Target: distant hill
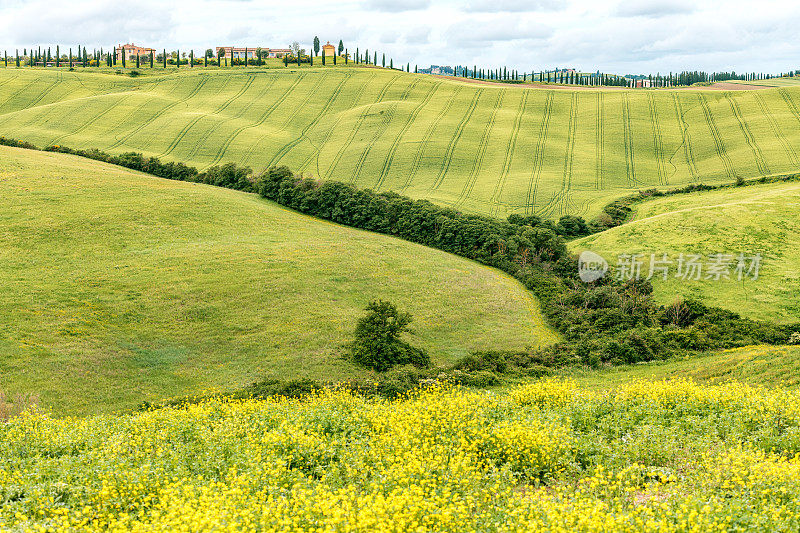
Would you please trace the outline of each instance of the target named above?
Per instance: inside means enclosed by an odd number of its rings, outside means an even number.
[[[361,375],[361,371],[338,357],[370,299],[389,299],[414,316],[412,343],[428,349],[435,363],[447,363],[475,349],[516,349],[552,343],[558,336],[543,324],[536,300],[521,284],[500,272],[448,254],[394,238],[347,228],[295,213],[253,195],[215,187],[160,179],[72,156],[0,147],[0,371],[2,391],[40,394],[43,405],[57,413],[95,413],[134,405],[140,401],[196,393],[209,388],[228,390],[263,378],[339,380]]]
[[[393,190],[467,211],[502,216],[514,212],[556,217],[564,214],[595,215],[606,202],[631,190],[700,182],[733,182],[738,176],[751,177],[800,169],[800,86],[757,91],[541,89],[410,74],[382,68],[341,67],[272,69],[185,69],[165,75],[158,69],[135,78],[100,70],[0,69],[0,134],[40,144],[56,144],[118,152],[131,150],[205,167],[230,161],[258,168],[281,164],[323,178],[343,180],[377,190]]]

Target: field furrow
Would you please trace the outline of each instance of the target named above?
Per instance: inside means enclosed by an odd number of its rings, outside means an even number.
[[[596,98],[595,153],[596,160],[595,165],[595,186],[596,190],[602,190],[603,186],[604,145],[604,95],[602,91],[597,91]]]
[[[776,120],[774,115],[762,97],[758,92],[754,92],[754,97],[762,113],[769,123],[772,133],[780,142],[788,158],[791,165],[795,167],[800,167],[800,160],[794,148],[781,130]]]
[[[472,167],[469,175],[459,195],[454,204],[455,207],[460,207],[471,194],[481,169],[488,145],[489,136],[494,126],[498,110],[502,106],[502,102],[507,89],[501,89],[497,94],[489,119],[486,123],[478,146],[478,150],[476,156],[472,162]]]
[[[702,94],[698,94],[698,98],[708,127],[713,139],[717,154],[724,167],[725,171],[730,179],[735,179],[736,173],[734,168],[727,154],[724,143],[718,128],[714,120],[712,112],[708,104],[707,98]]]
[[[683,106],[678,94],[673,92],[672,97],[676,118],[681,128],[682,144],[685,161],[691,177],[691,181],[695,182],[698,178],[698,174],[694,157],[692,147],[688,126],[685,120],[684,115]]]
[[[648,105],[653,131],[653,148],[657,165],[658,181],[660,185],[667,185],[667,175],[665,162],[665,158],[661,128],[659,121],[658,113],[653,95],[648,93]]]
[[[629,97],[628,93],[624,93],[622,97],[622,118],[624,135],[623,139],[625,152],[626,178],[628,187],[635,187],[639,183],[636,178],[635,171],[634,145],[633,140],[633,131],[630,110]]]
[[[530,92],[525,90],[520,101],[506,148],[501,173],[490,198],[490,201],[492,205],[490,213],[495,215],[500,205],[500,199],[510,172],[512,159],[516,145],[522,119],[525,113],[527,102]]]
[[[535,206],[536,195],[543,164],[548,129],[552,110],[554,95],[554,91],[548,91],[546,98],[537,140],[534,163],[532,169],[524,207],[525,214],[530,214],[534,212]]]
[[[389,149],[377,181],[373,189],[379,191],[388,176],[395,154],[403,137],[405,136],[409,129],[415,122],[422,109],[427,106],[433,96],[440,86],[442,82],[437,82],[429,87],[428,91],[418,105],[417,104],[403,125],[400,131],[395,137]]]
[[[737,121],[739,128],[752,152],[759,172],[761,174],[770,174],[769,167],[760,148],[757,143],[748,125],[742,116],[740,108],[736,101],[732,98],[730,94],[726,94],[726,98],[733,114]]]
[[[463,133],[465,127],[478,105],[478,102],[484,89],[478,89],[475,92],[471,102],[454,132],[450,140],[438,175],[431,189],[436,190],[440,187],[450,167],[454,150]]]

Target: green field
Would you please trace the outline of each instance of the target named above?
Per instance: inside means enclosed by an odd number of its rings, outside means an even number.
[[[712,384],[723,384],[729,382],[747,383],[751,385],[784,388],[796,388],[800,383],[800,346],[751,346],[675,360],[644,363],[638,365],[614,367],[597,371],[584,369],[569,369],[562,372],[563,376],[573,379],[582,386],[591,389],[600,390],[623,385],[638,380],[690,379],[699,383]]]
[[[669,303],[678,295],[700,297],[708,304],[727,308],[752,318],[789,322],[800,322],[800,219],[800,183],[788,182],[676,195],[643,202],[635,206],[634,220],[621,226],[576,241],[570,244],[573,251],[592,250],[602,255],[614,266],[620,254],[642,253],[646,255],[645,267],[649,264],[650,254],[666,254],[675,261],[681,253],[690,254],[743,253],[749,255],[760,253],[763,257],[758,279],[741,281],[731,272],[731,280],[713,280],[687,281],[673,276],[674,268],[667,282],[657,277],[654,281],[655,293],[662,302]]]
[[[394,238],[348,228],[307,217],[248,194],[215,187],[160,179],[72,156],[0,147],[0,340],[0,391],[40,394],[44,406],[59,413],[99,412],[133,405],[138,402],[214,388],[227,390],[266,377],[335,380],[358,374],[356,368],[337,357],[343,343],[351,340],[355,322],[370,299],[390,299],[415,316],[413,343],[427,348],[437,364],[449,362],[473,349],[503,348],[516,349],[553,342],[557,336],[543,324],[535,299],[518,282],[500,272],[451,255]]]
[[[567,213],[591,216],[612,199],[635,189],[701,182],[731,182],[735,179],[797,170],[800,165],[800,87],[734,92],[694,90],[654,91],[537,89],[472,83],[382,69],[349,67],[292,69],[181,69],[133,78],[104,70],[0,69],[0,135],[23,139],[39,145],[56,144],[77,148],[97,148],[111,152],[134,151],[204,167],[230,161],[260,169],[280,163],[307,174],[354,183],[361,187],[395,191],[473,212],[502,216],[515,211],[554,217]]]
[[[791,87],[800,85],[800,77],[795,76],[793,77],[783,77],[760,80],[752,80],[748,81],[738,80],[731,80],[724,83],[735,83],[744,85],[748,85],[776,87]]]

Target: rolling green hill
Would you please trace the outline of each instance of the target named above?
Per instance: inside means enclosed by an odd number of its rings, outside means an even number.
[[[415,316],[413,343],[428,348],[435,363],[449,362],[471,350],[495,348],[517,349],[553,342],[557,336],[543,324],[536,301],[518,282],[500,272],[442,252],[389,237],[347,228],[298,214],[252,195],[215,187],[160,179],[72,156],[0,147],[0,364],[0,391],[38,393],[46,407],[60,413],[98,412],[131,405],[143,400],[192,393],[208,388],[230,389],[264,377],[341,379],[358,374],[351,364],[336,358],[342,344],[350,340],[356,321],[371,298],[390,299]]]
[[[682,254],[743,253],[749,255],[760,253],[763,257],[758,279],[741,282],[731,271],[731,280],[715,280],[685,281],[674,277],[675,264],[668,280],[654,279],[655,294],[666,304],[679,295],[699,297],[709,304],[730,309],[748,317],[786,322],[800,321],[800,217],[800,182],[748,186],[664,197],[644,202],[635,207],[634,220],[621,226],[572,242],[570,247],[577,252],[587,249],[602,254],[613,266],[620,254],[642,253],[646,255],[645,265],[649,264],[650,254],[666,254],[674,261]]]
[[[699,182],[733,182],[737,176],[750,177],[796,170],[800,167],[800,88],[789,87],[755,91],[552,90],[481,84],[373,68],[350,67],[290,69],[184,69],[134,78],[109,72],[0,68],[0,135],[23,139],[40,145],[53,144],[118,152],[133,150],[202,167],[231,161],[258,169],[283,163],[298,171],[380,190],[389,189],[473,212],[502,216],[515,211],[554,217],[567,213],[591,216],[610,200],[635,189]]]

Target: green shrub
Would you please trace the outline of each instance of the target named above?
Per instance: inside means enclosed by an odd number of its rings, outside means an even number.
[[[363,366],[379,371],[385,371],[396,365],[411,364],[418,367],[428,367],[430,363],[429,355],[423,350],[414,347],[400,339],[400,334],[408,331],[412,318],[410,314],[399,311],[395,305],[386,301],[378,300],[370,303],[367,307],[368,314],[359,320],[355,332],[355,340],[351,347],[351,355],[354,362]]]

